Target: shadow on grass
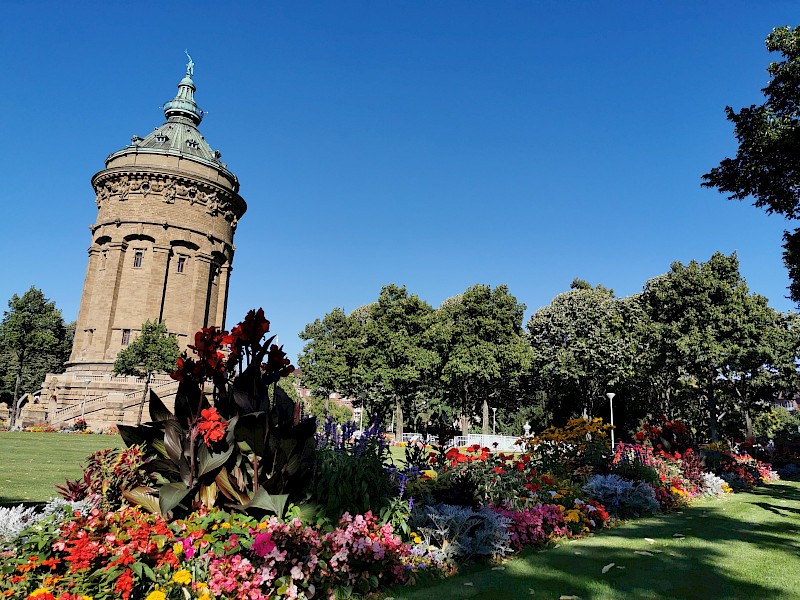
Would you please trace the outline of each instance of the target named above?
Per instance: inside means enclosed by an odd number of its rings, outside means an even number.
[[[47,502],[24,500],[25,499],[9,498],[0,495],[0,508],[8,508],[20,505],[23,505],[27,507],[34,506],[39,507],[43,507]]]
[[[388,594],[399,599],[423,599],[448,600],[458,598],[524,598],[537,600],[573,596],[586,600],[607,599],[702,599],[706,600],[757,599],[787,600],[800,597],[797,560],[800,549],[800,524],[795,516],[799,509],[778,504],[787,501],[800,504],[800,488],[778,483],[732,499],[698,504],[683,510],[632,523],[543,551],[529,550],[507,563],[502,571],[485,567],[434,585],[427,583],[418,588],[394,589]],[[603,567],[612,563],[612,567],[603,575]]]

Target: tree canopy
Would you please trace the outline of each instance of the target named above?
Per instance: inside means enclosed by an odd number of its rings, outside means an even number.
[[[75,324],[65,325],[60,310],[55,308],[55,303],[46,298],[42,291],[32,286],[22,297],[14,294],[8,303],[9,307],[0,323],[0,354],[2,366],[0,370],[0,392],[6,400],[11,400],[10,425],[15,426],[19,401],[22,394],[37,391],[48,372],[58,373],[63,371],[63,366],[69,355]]]
[[[177,340],[174,335],[169,334],[163,321],[152,321],[148,320],[142,325],[140,334],[127,346],[118,353],[113,366],[113,375],[130,375],[145,379],[145,387],[140,405],[137,423],[141,423],[143,409],[153,374],[160,372],[169,373],[174,371],[180,354]]]
[[[734,133],[739,143],[736,157],[723,159],[720,164],[702,177],[702,186],[716,188],[721,192],[729,194],[729,199],[754,198],[754,205],[765,209],[767,213],[777,213],[792,221],[800,218],[800,27],[780,27],[773,30],[766,39],[767,50],[782,54],[783,60],[771,62],[767,69],[771,80],[762,91],[765,97],[763,104],[741,108],[738,112],[729,106],[725,108],[728,120],[734,124]],[[784,233],[784,260],[791,278],[790,297],[800,304],[800,228]]]

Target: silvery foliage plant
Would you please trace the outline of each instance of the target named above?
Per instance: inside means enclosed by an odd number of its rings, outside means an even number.
[[[608,511],[618,516],[639,516],[653,513],[658,511],[659,507],[653,488],[643,482],[632,482],[613,475],[595,475],[583,486],[583,490],[593,499],[604,505]]]
[[[701,492],[703,497],[712,497],[725,495],[725,489],[726,481],[720,477],[708,472],[701,473]]]
[[[0,544],[11,542],[19,536],[22,532],[53,515],[58,519],[63,519],[69,517],[76,511],[85,512],[90,509],[90,504],[86,501],[79,501],[71,502],[58,498],[49,501],[41,510],[36,507],[26,507],[22,505],[11,507],[0,507]]]
[[[408,525],[422,537],[425,545],[429,547],[433,546],[442,550],[447,560],[451,561],[457,557],[462,558],[479,555],[503,556],[512,552],[507,529],[510,520],[485,507],[475,510],[470,508],[443,504],[436,504],[415,509],[412,513]]]

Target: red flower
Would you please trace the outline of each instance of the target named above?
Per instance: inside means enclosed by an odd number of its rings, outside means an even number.
[[[221,440],[225,436],[226,428],[230,423],[223,421],[215,408],[204,409],[201,413],[201,418],[197,425],[198,430],[202,435],[207,445]]]
[[[291,361],[287,358],[282,346],[279,347],[273,343],[269,350],[267,358],[268,358],[267,362],[261,365],[262,370],[268,373],[278,374],[280,378],[287,376],[294,371],[294,366],[290,365]]]

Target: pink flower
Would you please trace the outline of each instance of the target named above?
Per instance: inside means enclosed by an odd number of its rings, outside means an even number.
[[[267,532],[261,532],[255,535],[254,541],[251,547],[252,551],[257,555],[263,558],[270,554],[277,546],[271,537],[271,533]]]

